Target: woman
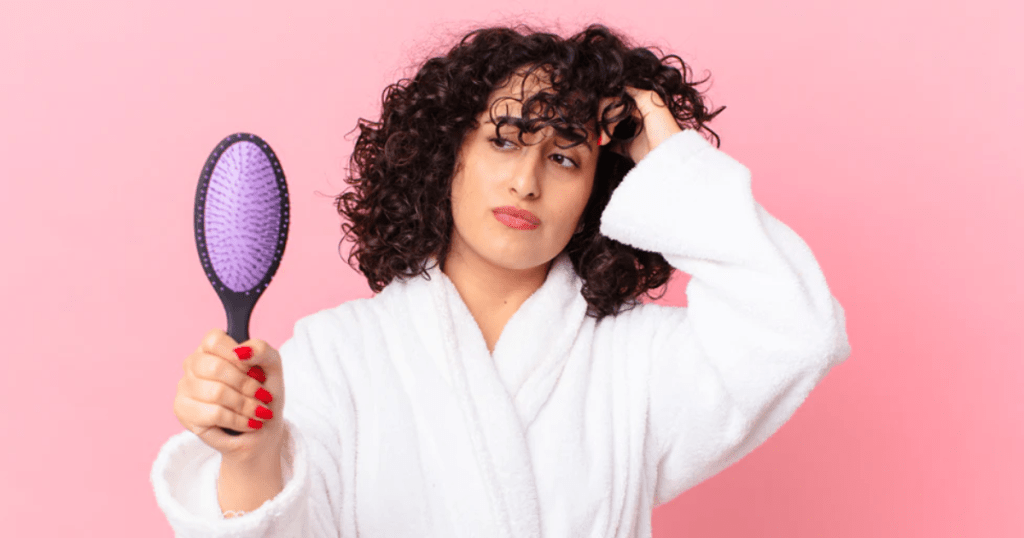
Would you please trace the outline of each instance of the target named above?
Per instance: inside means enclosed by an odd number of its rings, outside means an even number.
[[[173,410],[187,430],[164,445],[151,473],[158,501],[179,536],[620,536],[650,536],[650,510],[723,469],[754,449],[785,422],[829,369],[850,355],[843,313],[805,242],[752,199],[749,171],[700,135],[711,117],[678,56],[658,57],[645,48],[632,48],[606,28],[594,26],[568,39],[501,28],[472,31],[445,56],[428,60],[413,78],[388,87],[380,122],[363,122],[352,160],[352,189],[337,198],[356,261],[377,295],[302,318],[279,353],[262,341],[234,342],[221,331],[211,331],[187,360]],[[666,284],[673,267],[691,274],[688,309],[639,303],[639,298]],[[222,426],[244,432],[229,437]]]

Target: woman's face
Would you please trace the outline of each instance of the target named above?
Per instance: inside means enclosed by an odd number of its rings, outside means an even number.
[[[596,168],[598,151],[596,138],[592,135],[587,142],[568,149],[557,147],[569,145],[567,141],[556,137],[553,128],[522,136],[525,144],[518,143],[518,129],[510,125],[503,126],[499,138],[495,136],[495,126],[490,120],[490,106],[477,119],[478,127],[466,134],[452,186],[452,207],[454,230],[449,258],[462,257],[462,261],[481,262],[503,269],[514,270],[532,269],[548,263],[563,251],[574,233],[591,194]],[[521,102],[521,78],[491,94],[489,106],[502,97],[513,97]],[[494,109],[495,120],[504,115],[516,117],[520,114],[519,101],[505,100]],[[538,84],[526,86],[526,92],[536,91]]]

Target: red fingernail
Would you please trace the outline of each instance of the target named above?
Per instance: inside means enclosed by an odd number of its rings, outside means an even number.
[[[255,429],[259,429],[263,426],[263,422],[253,419],[249,419],[249,427]]]
[[[272,411],[267,408],[262,406],[258,406],[255,412],[256,416],[263,419],[272,419],[273,415]]]
[[[240,360],[246,360],[252,357],[253,353],[251,348],[247,346],[239,346],[234,349],[234,351]]]
[[[259,366],[254,366],[248,370],[247,375],[255,379],[262,384],[266,381],[265,371]]]
[[[269,403],[273,400],[272,396],[269,392],[262,388],[259,388],[255,394],[255,398],[265,403]]]

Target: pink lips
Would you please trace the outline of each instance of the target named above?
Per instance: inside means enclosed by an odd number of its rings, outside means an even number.
[[[528,211],[510,206],[503,206],[493,210],[496,219],[508,226],[515,229],[524,230],[531,230],[537,228],[541,222],[535,215]]]

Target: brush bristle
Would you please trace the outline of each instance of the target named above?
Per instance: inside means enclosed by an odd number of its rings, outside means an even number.
[[[246,292],[256,287],[265,276],[273,261],[280,231],[282,204],[279,189],[271,162],[255,143],[248,141],[242,141],[234,144],[223,152],[211,173],[204,211],[204,224],[207,247],[212,267],[225,286],[236,292]]]

